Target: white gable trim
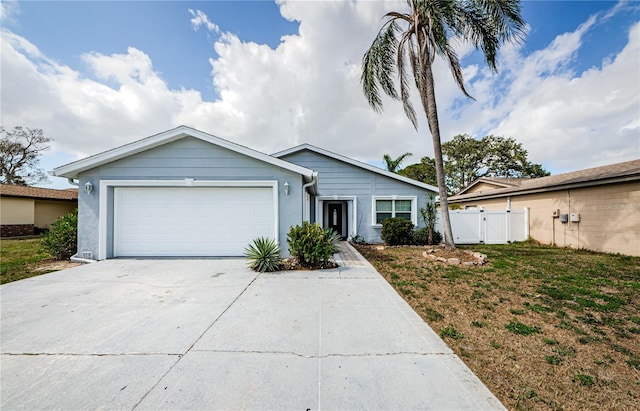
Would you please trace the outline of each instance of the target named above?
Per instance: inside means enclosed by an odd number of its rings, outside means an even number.
[[[272,154],[273,157],[280,158],[290,154],[305,150],[308,150],[349,164],[387,177],[425,189],[438,193],[438,188],[434,186],[420,182],[380,168],[343,156],[309,144],[303,144],[298,146]]]
[[[248,148],[201,131],[185,126],[178,127],[101,153],[55,168],[51,175],[69,178],[77,178],[79,173],[159,146],[188,137],[193,137],[230,150],[248,156],[275,166],[295,172],[305,177],[308,181],[312,180],[313,171],[304,167],[291,163]]]

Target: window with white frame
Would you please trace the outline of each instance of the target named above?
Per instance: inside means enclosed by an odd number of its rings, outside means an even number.
[[[416,205],[416,197],[398,197],[400,196],[386,197],[379,196],[377,197],[373,197],[373,214],[372,225],[381,225],[383,221],[389,218],[403,218],[413,222],[415,224],[417,224],[416,218],[417,214]]]

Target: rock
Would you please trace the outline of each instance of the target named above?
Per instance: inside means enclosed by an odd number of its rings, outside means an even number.
[[[482,255],[482,254],[478,252],[474,252],[473,255],[474,257],[479,259]]]
[[[463,262],[462,265],[467,266],[475,266],[478,264],[475,262]]]
[[[432,254],[428,254],[430,255],[427,255],[427,258],[432,261],[434,261],[438,258],[434,255]]]
[[[426,251],[425,250],[422,254],[423,257],[427,258],[428,255]]]
[[[464,253],[468,255],[472,255],[475,253],[471,250],[463,250]]]
[[[443,257],[436,257],[436,261],[443,262],[445,262],[446,264],[447,260],[447,259]]]
[[[375,249],[376,250],[380,251],[385,249],[385,246],[376,246]]]
[[[460,263],[460,259],[456,258],[449,258],[447,261],[448,264],[451,265],[459,265]]]

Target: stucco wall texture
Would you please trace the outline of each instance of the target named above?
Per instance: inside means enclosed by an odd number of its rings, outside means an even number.
[[[530,211],[530,236],[537,241],[562,247],[581,248],[597,251],[640,256],[640,182],[631,182],[589,187],[559,190],[533,194],[511,195],[511,209],[522,209],[527,206]],[[503,210],[507,208],[508,197],[494,199],[461,201],[457,203],[463,207],[468,206],[483,207],[488,210]],[[560,214],[580,214],[580,221],[563,223],[552,215],[552,210],[559,210]]]

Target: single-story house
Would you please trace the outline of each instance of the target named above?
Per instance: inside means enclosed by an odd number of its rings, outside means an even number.
[[[77,189],[62,190],[3,184],[0,184],[0,237],[28,236],[36,234],[41,230],[49,228],[56,219],[76,209],[78,205],[78,193]]]
[[[328,228],[334,228],[343,238],[362,236],[367,242],[380,242],[381,220],[393,216],[411,219],[416,226],[422,225],[417,213],[438,189],[431,186],[310,145],[303,145],[271,155],[265,154],[189,127],[180,127],[53,169],[52,175],[63,177],[80,186],[79,209],[78,251],[82,256],[97,259],[142,256],[242,256],[245,248],[257,237],[264,236],[276,239],[287,256],[287,234],[290,228],[305,221],[317,222]]]
[[[450,205],[457,204],[464,208],[483,208],[487,210],[512,210],[529,208],[529,236],[543,243],[590,250],[640,256],[640,159],[610,165],[533,179],[517,179],[479,178],[463,190],[448,199]]]

